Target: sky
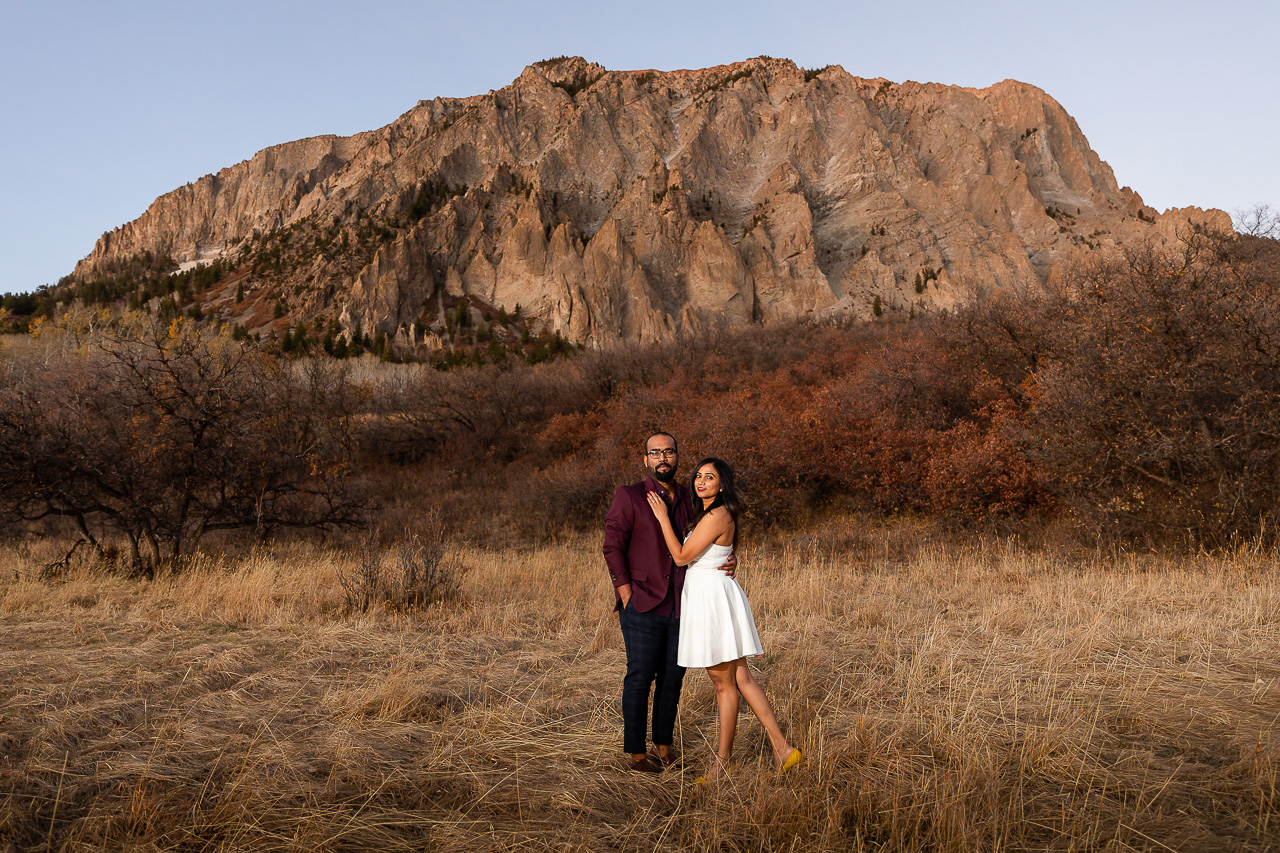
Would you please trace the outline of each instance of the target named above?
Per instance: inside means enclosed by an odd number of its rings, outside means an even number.
[[[1278,68],[1273,41],[1280,28],[1280,3],[1224,0],[1218,4],[1113,0],[1066,3],[821,0],[706,2],[467,2],[224,0],[220,3],[5,0],[0,10],[0,293],[28,291],[68,274],[104,232],[139,217],[157,196],[249,157],[264,147],[314,135],[347,134],[383,127],[423,98],[471,96],[506,86],[530,63],[560,55],[579,55],[613,70],[701,68],[763,55],[790,58],[803,68],[840,65],[854,76],[984,87],[1011,77],[1043,88],[1075,118],[1097,154],[1152,207],[1215,207],[1231,213],[1265,202],[1280,208]]]

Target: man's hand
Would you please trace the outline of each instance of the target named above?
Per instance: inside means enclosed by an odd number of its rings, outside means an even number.
[[[632,595],[632,588],[630,584],[623,584],[616,588],[622,603],[622,609],[626,607],[630,600]]]
[[[734,578],[736,574],[737,559],[735,554],[730,554],[726,561],[718,568],[730,578]]]

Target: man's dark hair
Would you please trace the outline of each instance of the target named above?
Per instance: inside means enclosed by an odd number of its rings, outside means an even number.
[[[660,436],[665,436],[671,439],[674,448],[678,450],[678,443],[676,438],[668,432],[660,430],[652,433],[647,437],[644,443],[644,446],[647,452],[648,447],[648,443],[653,437]]]

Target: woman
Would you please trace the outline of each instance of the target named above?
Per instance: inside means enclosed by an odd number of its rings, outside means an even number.
[[[701,782],[711,781],[728,768],[734,740],[740,696],[744,698],[770,738],[776,771],[786,772],[801,764],[803,753],[788,744],[764,692],[753,677],[744,657],[760,655],[763,651],[746,596],[737,582],[719,569],[735,547],[739,503],[732,470],[723,460],[708,457],[698,464],[690,485],[697,508],[682,545],[673,528],[665,502],[653,491],[647,495],[648,502],[661,527],[674,562],[688,566],[680,602],[679,665],[706,668],[715,688],[720,730],[717,758]]]

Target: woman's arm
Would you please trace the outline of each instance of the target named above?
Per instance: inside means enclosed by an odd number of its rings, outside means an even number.
[[[717,508],[700,520],[685,542],[681,544],[672,526],[666,504],[655,492],[649,492],[646,496],[650,506],[661,527],[669,552],[677,565],[684,566],[691,562],[705,551],[707,547],[727,533],[731,519],[728,512],[722,508]]]

